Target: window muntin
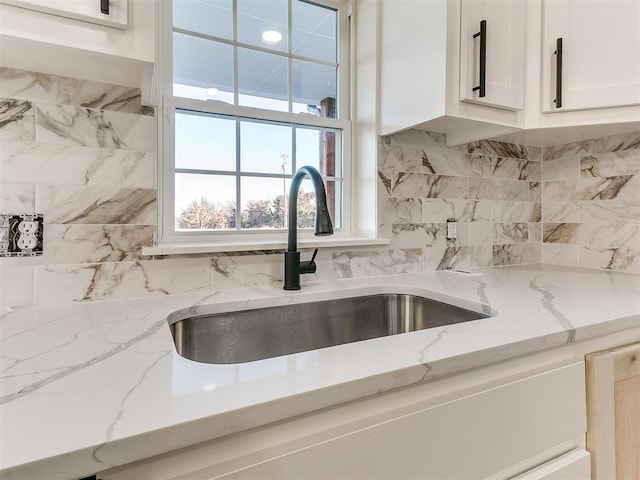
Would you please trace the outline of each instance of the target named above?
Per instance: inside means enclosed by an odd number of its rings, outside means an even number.
[[[285,228],[288,191],[292,173],[301,165],[313,165],[323,173],[334,224],[339,228],[343,225],[345,203],[342,198],[345,182],[342,150],[345,134],[351,134],[344,113],[340,119],[338,104],[347,100],[338,62],[340,58],[338,47],[339,15],[335,8],[300,0],[251,0],[207,1],[204,8],[199,0],[174,0],[172,96],[165,100],[169,113],[174,115],[175,136],[164,143],[175,152],[175,163],[164,181],[174,192],[168,215],[164,215],[163,237],[195,230],[211,230],[218,233]],[[314,194],[310,182],[304,181],[298,199],[300,227],[305,228],[308,204]],[[224,11],[227,19],[232,18],[231,34],[220,25],[209,25],[201,20],[206,11]],[[256,30],[267,26],[283,34],[278,48],[262,42]],[[264,8],[268,2],[272,4],[268,15],[260,15],[258,5]],[[256,221],[260,209],[269,213]],[[245,19],[245,14],[256,18]],[[175,21],[176,7],[179,14]]]
[[[299,166],[312,165],[325,174],[328,206],[333,220],[338,229],[342,224],[343,213],[342,190],[342,130],[304,126],[293,124],[178,110],[175,116],[175,206],[176,230],[229,230],[286,228],[286,210],[290,181]],[[309,203],[315,197],[311,183],[306,180],[301,185],[299,201],[299,226],[306,229]],[[258,207],[263,209],[263,225],[256,219]],[[194,146],[201,137],[207,139]],[[222,212],[225,216],[225,221],[220,220]]]

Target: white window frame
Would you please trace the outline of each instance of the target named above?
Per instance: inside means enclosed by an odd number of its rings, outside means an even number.
[[[161,245],[196,245],[191,251],[222,251],[255,249],[258,245],[262,248],[279,248],[287,242],[287,229],[251,230],[192,231],[175,231],[175,174],[174,151],[175,111],[183,109],[233,117],[280,122],[302,126],[334,128],[342,131],[341,151],[342,173],[342,226],[336,230],[334,236],[323,241],[306,231],[299,231],[299,243],[335,243],[353,237],[351,212],[352,182],[351,157],[352,149],[350,107],[350,27],[351,5],[349,0],[313,0],[314,3],[336,9],[338,13],[338,86],[337,104],[338,118],[334,119],[234,105],[221,102],[206,102],[173,96],[172,2],[167,1],[159,2],[158,57],[159,71],[158,86],[160,104],[159,113],[159,189],[161,193],[158,200],[159,220],[157,247],[145,249],[148,254],[181,253],[179,248],[161,252]]]

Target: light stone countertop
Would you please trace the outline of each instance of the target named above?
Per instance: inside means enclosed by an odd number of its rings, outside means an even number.
[[[277,287],[254,287],[205,293],[19,309],[0,318],[0,476],[4,479],[62,479],[75,478],[136,460],[350,400],[550,348],[640,326],[640,276],[547,265],[527,265],[478,270],[480,277],[440,272],[304,283],[301,292],[286,292]],[[166,316],[181,309],[174,317],[368,294],[373,293],[413,293],[480,311],[497,311],[495,317],[236,365],[206,365],[184,359],[175,352]]]

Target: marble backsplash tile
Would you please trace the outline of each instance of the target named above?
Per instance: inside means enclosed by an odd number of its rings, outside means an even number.
[[[125,262],[111,262],[36,266],[34,280],[34,302],[38,305],[50,305],[74,302],[153,296],[211,290],[211,268],[207,258],[173,260]]]
[[[621,152],[627,150],[635,150],[640,148],[640,138],[637,132],[616,135],[578,142],[548,147],[544,149],[544,161],[554,160],[567,157],[572,157],[572,158],[602,153]]]
[[[578,245],[557,244],[549,243],[543,243],[542,247],[543,259],[543,263],[579,267],[580,265],[580,246]]]
[[[495,234],[494,239],[494,243],[499,245],[506,244],[514,244],[529,243],[529,223],[495,223],[494,226]]]
[[[595,155],[591,155],[580,157],[580,169],[581,177],[610,177],[640,173],[640,148],[636,149],[619,152],[606,153]]]
[[[44,256],[0,258],[2,277],[2,305],[19,306],[30,304],[96,300],[124,296],[155,294],[169,289],[198,288],[210,286],[210,270],[206,260],[201,280],[170,282],[177,263],[163,264],[142,258],[141,247],[153,243],[157,219],[156,195],[156,123],[152,109],[140,104],[140,90],[4,68],[0,68],[0,213],[44,213]],[[178,268],[176,279],[190,274]]]
[[[489,140],[483,140],[472,142],[467,145],[467,152],[476,155],[480,154],[495,157],[526,160],[530,160],[536,162],[542,161],[542,150],[541,148]]]
[[[49,223],[58,224],[140,224],[147,225],[156,223],[156,189],[128,188],[109,188],[87,187],[68,185],[37,185],[37,193],[36,210],[44,215]]]
[[[445,199],[422,199],[422,222],[439,222],[443,223],[450,218],[456,218],[457,220],[466,222],[488,220],[492,220],[492,210],[493,202],[488,200]]]
[[[492,159],[492,172],[491,177],[495,178],[515,180],[524,180],[532,182],[538,182],[542,180],[542,166],[539,161],[517,160],[506,158],[498,157]]]
[[[12,292],[14,304],[49,304],[216,289],[280,284],[282,280],[282,256],[280,252],[257,252],[146,259],[140,255],[140,248],[153,242],[157,216],[155,177],[156,121],[136,100],[139,93],[121,87],[86,83],[19,72],[13,77],[4,69],[0,69],[0,80],[10,78],[0,91],[0,125],[0,206],[27,212],[43,208],[50,247],[41,260],[3,262],[11,277],[2,276],[3,287],[12,276],[21,281],[32,294]],[[318,254],[318,274],[305,276],[304,281],[455,268],[478,268],[544,261],[640,272],[640,246],[633,243],[640,207],[640,173],[637,169],[638,136],[628,135],[593,140],[587,144],[552,147],[544,156],[540,148],[486,141],[453,147],[447,146],[443,134],[410,131],[380,139],[377,188],[380,232],[392,240],[390,246],[349,250],[325,249]],[[572,244],[544,242],[543,218],[547,224],[579,224]],[[615,225],[627,241],[607,245],[604,230],[589,230],[589,225]],[[459,236],[455,242],[447,241],[444,234],[447,218],[458,219]]]
[[[141,105],[141,94],[138,88],[115,85],[60,76],[0,67],[0,97],[7,97],[19,99],[27,99],[33,101],[66,105],[70,105],[148,115],[153,115],[153,108]]]
[[[543,204],[543,222],[553,222],[557,223],[562,222],[579,222],[580,218],[580,202],[576,201],[547,201],[545,200]]]
[[[0,140],[21,140],[26,141],[35,140],[35,111],[32,102],[15,99],[0,98]]]
[[[25,212],[35,212],[35,185],[28,183],[0,183],[0,212],[10,214],[17,214]]]
[[[443,135],[419,131],[408,131],[380,139],[379,178],[380,233],[389,237],[393,247],[405,250],[422,249],[421,270],[433,270],[451,268],[472,268],[541,261],[542,179],[542,152],[539,148],[485,141],[453,147],[447,146]],[[455,241],[446,239],[446,221],[451,218],[457,220],[458,235]],[[422,206],[422,219],[417,219],[419,206]]]
[[[157,138],[157,125],[154,117],[73,106],[50,104],[37,104],[36,121],[36,134],[38,142],[77,145],[101,148],[110,148],[143,151],[155,151]]]
[[[543,172],[543,256],[545,262],[621,271],[640,274],[640,132],[636,132],[547,148],[544,153]]]
[[[155,176],[156,154],[152,152],[146,152],[112,149],[102,149],[78,146],[17,141],[3,141],[0,150],[0,168],[3,182],[26,182],[51,185],[73,185],[127,187],[155,189]]]
[[[580,246],[580,266],[591,268],[605,269],[640,274],[640,254],[638,248],[623,247],[621,248],[593,248]]]
[[[540,244],[505,244],[501,245],[493,245],[493,266],[499,266],[532,263],[536,263],[541,261],[542,247]]]
[[[525,201],[530,200],[530,187],[528,182],[516,181],[497,179],[491,179],[469,178],[469,198],[483,200],[490,199],[494,200]]]
[[[379,275],[409,273],[417,273],[422,271],[422,254],[423,250],[419,248],[413,249],[379,249],[350,251],[339,253],[334,253],[332,257],[333,268],[338,278],[348,278]]]
[[[493,221],[501,223],[528,222],[540,222],[542,217],[542,207],[541,203],[528,201],[495,201],[493,204],[493,213],[492,217]]]
[[[468,194],[468,182],[466,177],[459,177],[440,175],[433,175],[399,172],[393,178],[393,186],[391,191],[393,198],[467,198]]]
[[[640,201],[632,201],[613,199],[615,200],[585,201],[579,202],[579,219],[585,222],[596,223],[601,223],[608,222],[612,220],[632,224],[636,224],[640,223]]]
[[[34,304],[34,267],[27,265],[0,265],[0,307],[9,306],[13,308],[20,307],[30,306]]]
[[[155,226],[151,225],[46,225],[44,233],[47,242],[50,247],[42,257],[44,264],[68,264],[130,261],[143,259],[141,251],[143,246],[152,245],[154,236]]]
[[[599,248],[634,246],[640,245],[640,224],[610,223],[545,223],[543,230],[543,241],[547,243],[576,244],[590,247]]]

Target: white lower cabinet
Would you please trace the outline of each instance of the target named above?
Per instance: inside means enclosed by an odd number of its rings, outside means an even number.
[[[100,474],[101,480],[150,479],[156,480],[249,479],[417,479],[446,479],[510,478],[554,458],[563,453],[580,447],[586,427],[584,361],[540,372],[505,377],[500,381],[492,380],[483,387],[435,396],[441,382],[434,382],[375,397],[219,440]],[[535,470],[519,478],[562,478],[557,476],[535,476]],[[468,375],[484,376],[482,370]],[[551,452],[547,458],[540,458],[543,452]]]

